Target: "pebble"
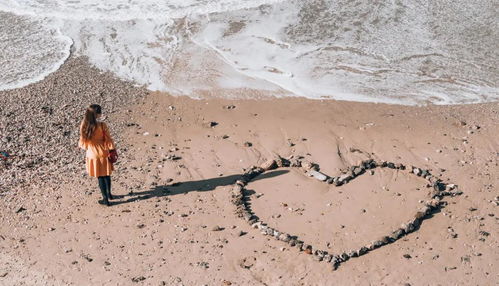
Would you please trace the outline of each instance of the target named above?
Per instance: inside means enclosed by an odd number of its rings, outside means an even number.
[[[213,231],[220,231],[224,230],[224,228],[217,225],[213,227],[212,230]]]
[[[136,276],[138,277],[134,277],[130,280],[132,280],[132,282],[137,283],[145,280],[147,279],[143,276]]]

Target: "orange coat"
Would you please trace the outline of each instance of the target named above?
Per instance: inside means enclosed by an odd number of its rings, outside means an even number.
[[[99,123],[96,128],[90,140],[83,139],[80,132],[79,148],[86,150],[86,168],[89,175],[93,177],[110,176],[113,170],[114,170],[113,165],[108,159],[109,151],[115,149],[114,143],[110,135],[108,127],[105,123]]]

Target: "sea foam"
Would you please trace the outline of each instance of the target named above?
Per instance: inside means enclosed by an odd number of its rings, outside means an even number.
[[[499,55],[496,47],[499,40],[494,0],[472,1],[426,0],[376,1],[354,2],[346,0],[285,0],[277,1],[196,0],[142,1],[118,0],[105,1],[91,0],[0,0],[0,9],[37,24],[31,28],[38,29],[33,35],[53,39],[52,46],[40,40],[41,45],[55,56],[47,58],[47,62],[27,61],[30,72],[9,73],[10,83],[0,78],[2,89],[17,87],[41,78],[56,69],[67,56],[71,38],[74,43],[75,54],[87,56],[92,64],[105,71],[111,71],[121,78],[157,90],[199,98],[211,90],[264,90],[280,96],[302,96],[315,99],[332,99],[403,104],[451,104],[499,101],[498,77]],[[0,62],[13,66],[23,66],[14,53]],[[30,32],[4,35],[12,43],[16,37],[22,37],[21,41],[29,41]]]
[[[41,19],[34,19],[27,17],[22,17],[6,13],[0,12],[0,55],[0,90],[12,89],[22,87],[34,82],[40,81],[49,74],[57,70],[64,62],[70,54],[70,48],[72,44],[72,39],[61,34],[56,20]]]

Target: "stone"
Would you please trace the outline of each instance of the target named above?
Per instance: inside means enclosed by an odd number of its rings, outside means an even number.
[[[410,254],[404,254],[403,257],[407,259],[408,259],[412,258]]]
[[[413,167],[412,171],[415,175],[420,176],[421,174],[421,169],[414,167]]]
[[[245,141],[247,142],[244,142],[243,146],[244,144],[244,147],[252,147],[253,144],[251,142]]]
[[[283,161],[286,160],[279,156],[276,156],[275,159],[274,159],[276,163],[278,168],[285,167],[286,163]]]
[[[367,246],[368,249],[373,250],[382,246],[388,243],[388,242],[385,243],[383,239],[384,238],[374,241]]]
[[[304,253],[311,255],[312,253],[312,246],[310,245],[305,245],[303,246],[304,250],[303,248]]]
[[[90,256],[86,254],[83,254],[80,256],[89,262],[92,262],[93,260]]]
[[[341,258],[339,256],[333,255],[335,256],[332,256],[331,262],[330,262],[332,266],[333,271],[337,269],[341,263],[342,262],[343,262]]]
[[[309,176],[311,176],[320,181],[326,181],[328,178],[328,176],[320,172],[314,170],[310,170],[308,173]]]
[[[301,162],[301,167],[305,170],[307,171],[312,170],[318,171],[318,166],[315,164],[309,161],[304,160],[304,161]]]
[[[243,176],[244,180],[249,181],[251,180],[262,173],[263,171],[263,169],[259,168],[252,168],[244,173]]]
[[[365,160],[361,162],[361,165],[366,169],[371,169],[376,168],[376,162],[372,159],[368,159],[370,160]]]
[[[275,231],[273,228],[268,227],[266,230],[267,234],[268,235],[274,236],[273,235]]]
[[[366,247],[362,247],[357,251],[357,255],[360,256],[361,256],[367,253],[369,249]]]
[[[424,213],[426,214],[430,214],[432,209],[430,206],[425,205],[421,207],[419,211]]]
[[[231,192],[233,194],[238,195],[242,193],[243,187],[241,185],[237,184],[233,186]]]
[[[205,127],[212,128],[218,125],[218,123],[214,121],[209,121],[211,122],[207,122],[203,125],[205,125]]]
[[[280,240],[285,242],[289,242],[291,240],[291,236],[289,234],[283,233],[279,235],[278,238]]]
[[[300,250],[303,250],[304,242],[299,240],[296,240],[295,247]]]
[[[426,178],[431,175],[428,170],[422,170],[421,172],[421,176],[425,178]]]
[[[352,172],[355,177],[356,177],[360,175],[365,172],[364,168],[356,166],[356,167],[353,168]]]
[[[418,220],[422,220],[426,215],[426,212],[420,211],[419,211],[415,214],[414,219]]]
[[[357,257],[358,256],[357,251],[353,250],[352,250],[348,252],[348,256],[351,257]]]
[[[289,160],[290,167],[301,167],[301,160],[297,158],[291,158],[287,159]]]
[[[247,184],[247,182],[243,180],[238,180],[237,179],[236,184],[242,187],[246,186]]]
[[[224,228],[217,225],[213,227],[212,230],[213,231],[220,231],[224,230]]]
[[[404,235],[404,230],[402,229],[398,229],[394,231],[393,231],[391,235],[390,236],[391,239],[395,241],[396,240],[400,238],[400,237]]]
[[[253,228],[257,229],[261,226],[261,222],[258,221],[254,223],[250,226]]]
[[[382,244],[386,244],[390,243],[390,238],[387,236],[382,236],[379,240]]]
[[[350,257],[347,253],[342,253],[340,256],[340,257],[343,261],[347,261]]]
[[[339,176],[338,181],[342,183],[346,182],[351,179],[351,178],[350,174],[343,174]]]
[[[446,189],[446,185],[442,182],[439,180],[438,180],[432,185],[434,190],[438,192],[444,191]]]
[[[246,212],[243,213],[243,218],[247,221],[249,222],[252,218],[253,216],[250,214],[252,213]]]
[[[479,234],[483,236],[487,237],[491,234],[490,233],[482,230],[483,231],[479,231]]]
[[[263,163],[260,167],[265,171],[271,170],[276,168],[278,167],[276,161],[272,159],[270,160],[269,160]]]
[[[441,203],[440,199],[436,198],[435,198],[431,200],[430,200],[425,203],[425,206],[429,207],[431,209],[435,209],[439,207]],[[427,213],[427,209],[424,209],[425,213]],[[422,209],[421,211],[423,211]]]
[[[403,232],[408,233],[412,232],[415,228],[414,224],[411,222],[407,222],[409,223],[405,223],[401,225],[401,228],[405,231]]]
[[[275,236],[273,237],[278,238],[279,237],[281,233],[277,230],[274,229],[272,236]]]
[[[319,261],[319,262],[323,260],[323,256],[320,256],[315,253],[313,255],[314,260]]]
[[[396,164],[395,163],[395,167],[396,169],[405,170],[405,165],[404,165],[400,163]]]
[[[147,279],[143,276],[136,276],[138,277],[134,277],[130,280],[132,280],[132,282],[137,283],[145,280]]]

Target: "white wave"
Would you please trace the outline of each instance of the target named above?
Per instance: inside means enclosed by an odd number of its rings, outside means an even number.
[[[70,50],[72,43],[72,39],[61,34],[56,22],[47,19],[41,20],[36,20],[25,17],[21,17],[6,13],[0,12],[0,57],[0,90],[4,90],[18,88],[42,80],[48,75],[58,69],[70,55]]]
[[[116,21],[112,22],[97,20],[87,20],[83,21],[66,21],[63,28],[64,33],[73,38],[76,55],[85,55],[93,65],[104,71],[111,71],[121,78],[147,87],[152,90],[169,90],[164,81],[165,74],[172,62],[172,58],[178,49],[181,40],[178,36],[177,24],[171,20],[160,23],[153,20]]]
[[[157,19],[180,18],[192,15],[205,14],[251,8],[266,4],[271,4],[280,2],[285,0],[252,0],[250,1],[230,0],[147,0],[45,0],[41,1],[31,0],[0,0],[0,11],[10,12],[21,15],[29,15],[39,17],[49,17],[60,18],[70,20],[78,20],[91,19],[96,20],[119,21],[138,19]]]
[[[193,36],[193,41],[202,47],[215,50],[223,60],[241,74],[271,82],[295,94],[311,98],[330,98],[346,100],[409,104],[433,103],[438,104],[470,103],[499,100],[497,69],[492,63],[498,61],[496,45],[499,36],[488,21],[495,16],[486,8],[493,4],[489,1],[472,5],[441,0],[432,2],[399,1],[395,3],[367,3],[363,5],[352,4],[348,1],[301,1],[295,0],[258,10],[233,12],[213,15],[202,25],[203,29]],[[237,33],[230,33],[232,23],[240,23]],[[472,23],[466,14],[479,15]],[[468,6],[466,11],[459,11],[464,5]]]

